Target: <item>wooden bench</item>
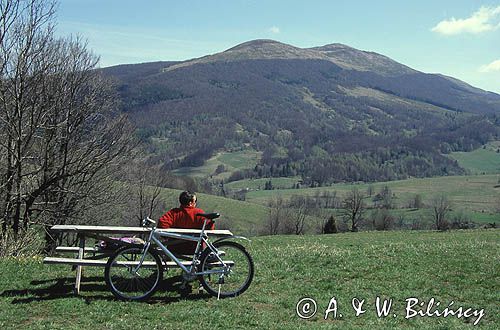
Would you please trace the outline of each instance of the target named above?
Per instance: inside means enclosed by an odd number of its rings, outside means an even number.
[[[105,267],[107,263],[108,259],[85,259],[67,258],[51,257],[47,257],[43,259],[45,264],[61,264],[85,266],[96,266]],[[164,266],[169,267],[179,267],[174,261],[169,261],[165,263],[164,262]],[[144,261],[143,265],[147,267],[154,267],[157,263]],[[128,262],[130,263],[119,262],[116,264],[121,265],[137,265],[138,261],[136,262]],[[191,266],[191,261],[182,261],[181,263],[185,266]]]
[[[65,264],[69,265],[92,266],[96,266],[105,267],[107,263],[107,260],[100,259],[86,259],[64,258],[51,257],[47,257],[43,260],[45,264]],[[168,261],[162,264],[166,267],[173,268],[179,267],[174,261]],[[133,266],[138,264],[138,261],[131,261],[129,262],[118,262],[115,264],[120,265]],[[142,266],[151,267],[155,267],[156,263],[151,261],[145,261]],[[192,262],[190,261],[181,261],[182,265],[187,266],[191,266]],[[232,265],[235,263],[232,261],[228,261],[224,260],[225,264]],[[210,265],[215,265],[217,262],[211,262]]]
[[[55,251],[58,252],[63,252],[61,253],[69,252],[78,253],[80,248],[78,247],[58,246],[60,247],[56,247]],[[90,247],[86,246],[84,249],[85,254],[86,253],[91,252],[89,253],[94,253],[99,252],[99,249],[98,249],[94,247]]]
[[[141,227],[124,227],[102,226],[72,225],[58,225],[51,227],[51,231],[58,233],[73,233],[77,234],[79,243],[77,247],[72,247],[62,246],[56,247],[56,251],[62,253],[70,253],[72,252],[77,254],[76,258],[52,257],[46,257],[43,262],[46,264],[60,264],[76,266],[75,294],[79,294],[82,275],[83,266],[91,266],[104,267],[109,257],[112,252],[91,247],[85,246],[86,239],[90,237],[99,240],[120,244],[127,245],[127,243],[123,243],[113,238],[113,236],[134,235],[145,236],[149,234],[152,229]],[[190,229],[170,228],[168,229],[157,229],[162,232],[166,232],[189,235],[200,235],[201,229]],[[208,236],[225,237],[234,235],[228,230],[204,230]],[[179,267],[175,262],[167,261],[165,267]],[[191,266],[191,261],[183,261],[182,264],[186,266]],[[85,253],[92,253],[93,257],[85,258]]]

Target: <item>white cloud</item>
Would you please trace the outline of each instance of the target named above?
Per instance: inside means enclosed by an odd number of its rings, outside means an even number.
[[[471,17],[463,19],[455,19],[453,16],[451,19],[442,21],[432,28],[432,31],[438,33],[445,35],[456,35],[462,33],[467,33],[476,34],[497,29],[500,28],[500,23],[495,22],[497,17],[500,17],[500,6],[494,7],[485,7],[483,6],[477,11],[473,13]]]
[[[500,71],[500,59],[492,62],[490,64],[484,65],[479,68],[479,71],[485,73],[496,71]]]
[[[274,34],[279,34],[280,32],[280,31],[279,27],[273,26],[270,29],[269,27],[269,32],[273,33]]]

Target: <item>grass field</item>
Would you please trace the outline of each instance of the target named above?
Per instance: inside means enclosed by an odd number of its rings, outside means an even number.
[[[237,230],[242,231],[246,234],[255,234],[268,216],[268,210],[267,206],[270,200],[279,195],[285,199],[289,198],[293,195],[306,195],[313,196],[319,192],[328,191],[336,191],[339,198],[343,198],[354,186],[365,193],[371,184],[376,195],[384,186],[388,186],[395,195],[394,201],[396,208],[406,208],[415,195],[420,194],[424,202],[429,205],[433,197],[439,194],[445,194],[453,204],[454,213],[464,212],[471,217],[472,221],[478,223],[491,223],[500,221],[500,216],[497,211],[500,207],[500,155],[497,151],[500,147],[500,141],[493,141],[481,148],[465,153],[453,153],[449,155],[473,175],[413,179],[367,184],[337,184],[327,187],[292,189],[299,181],[301,177],[248,179],[226,183],[225,188],[229,191],[247,190],[246,199],[248,203],[242,204],[211,196],[204,196],[205,203],[203,207],[209,210],[220,210],[226,217],[227,224]],[[212,179],[227,179],[234,171],[253,167],[260,159],[260,153],[252,150],[244,150],[233,152],[222,152],[208,160],[204,166],[193,168],[183,168],[175,171],[176,174],[197,177],[212,177]],[[226,171],[217,175],[213,175],[218,165],[224,165]],[[414,212],[408,215],[427,216],[430,210]],[[264,190],[265,183],[270,180],[275,190]],[[367,205],[373,205],[371,198],[366,198]],[[394,213],[404,213],[403,209]]]
[[[180,297],[174,278],[167,279],[162,287],[168,291],[159,292],[146,303],[117,302],[106,287],[102,278],[103,269],[85,269],[81,295],[77,297],[72,294],[74,275],[69,266],[43,265],[40,258],[30,259],[0,259],[0,329],[198,329],[202,328],[315,329],[471,329],[478,316],[468,318],[446,317],[414,317],[406,320],[406,298],[415,297],[426,306],[414,309],[423,311],[432,297],[440,306],[431,310],[442,310],[453,302],[452,308],[456,310],[460,307],[483,311],[484,315],[479,321],[479,329],[497,329],[500,322],[500,278],[500,230],[475,230],[468,231],[435,232],[423,231],[366,232],[313,236],[280,236],[255,238],[248,247],[255,260],[256,274],[250,289],[239,297],[218,301],[214,298],[194,292],[186,297]],[[317,314],[307,320],[298,318],[295,305],[304,297],[313,298],[317,303]],[[393,301],[389,316],[378,318],[375,311],[376,296]],[[365,313],[357,317],[351,305],[353,297],[364,301]],[[337,302],[338,311],[336,320],[331,312],[324,320],[325,311],[334,296]]]
[[[397,224],[402,218],[405,228],[410,228],[412,223],[416,222],[421,226],[420,229],[429,228],[434,225],[433,211],[429,208],[424,208],[420,209],[393,209],[389,210],[390,213],[394,218]],[[450,223],[452,223],[454,219],[460,216],[467,219],[461,219],[468,222],[472,221],[480,225],[495,223],[498,225],[500,222],[500,215],[497,213],[485,213],[469,211],[464,211],[459,208],[455,208],[448,214],[447,218]],[[343,210],[339,209],[329,209],[324,211],[326,215],[334,215],[338,219],[342,219],[343,214]],[[365,220],[370,221],[371,213],[379,209],[368,209],[364,211]]]
[[[408,222],[416,219],[429,222],[432,216],[430,209],[413,210],[407,208],[409,201],[414,198],[416,194],[420,194],[427,205],[434,195],[443,193],[447,195],[453,203],[453,210],[451,217],[458,213],[465,213],[472,221],[480,224],[500,222],[500,214],[496,212],[500,198],[500,187],[498,183],[498,175],[478,175],[476,176],[460,176],[414,179],[377,183],[372,184],[375,194],[387,185],[395,195],[394,202],[398,208],[390,212],[397,217],[402,216]],[[269,215],[268,202],[278,195],[286,199],[295,194],[314,196],[317,192],[328,191],[336,191],[339,198],[343,198],[354,186],[365,193],[369,184],[338,184],[330,187],[291,189],[261,190],[250,190],[246,195],[246,201],[241,201],[205,194],[199,194],[199,207],[208,212],[218,212],[222,215],[219,222],[219,227],[231,229],[235,233],[254,236],[260,233]],[[177,207],[180,190],[168,189],[162,189],[161,197],[168,208]],[[265,183],[264,179],[257,180],[245,180],[234,182],[239,187],[255,187],[261,183]],[[281,181],[277,180],[277,184],[281,183],[286,186],[291,182],[289,177]],[[315,231],[317,224],[308,224],[311,233]],[[372,204],[371,198],[366,198],[367,205]],[[332,210],[331,214],[337,214],[339,210]],[[370,209],[365,214],[370,215]]]
[[[413,179],[385,182],[373,183],[374,192],[378,193],[384,186],[388,186],[396,196],[396,203],[400,206],[408,205],[408,203],[416,194],[420,194],[425,202],[430,200],[434,195],[441,194],[446,194],[449,198],[456,206],[468,211],[485,212],[494,212],[497,205],[500,195],[499,175],[477,175],[475,176],[457,176]],[[361,191],[366,192],[369,184],[337,184],[332,186],[315,188],[293,189],[269,190],[249,191],[246,196],[246,201],[259,204],[265,205],[273,196],[280,195],[284,198],[288,198],[293,195],[307,195],[312,196],[319,191],[337,191],[339,196],[343,196],[354,187]]]
[[[221,152],[206,161],[204,165],[199,167],[185,167],[177,169],[172,172],[177,175],[182,175],[200,178],[212,176],[213,178],[220,179],[227,179],[234,171],[251,168],[260,162],[261,153],[253,150],[242,150],[244,151],[226,152]],[[226,171],[215,176],[214,173],[219,165],[223,165]]]
[[[468,170],[472,174],[500,174],[500,153],[496,151],[500,150],[500,141],[495,141],[487,144],[483,147],[470,152],[455,152],[450,154],[450,157],[458,161],[460,166]]]
[[[226,188],[236,190],[246,189],[253,190],[263,190],[265,186],[266,182],[271,181],[272,185],[275,189],[289,189],[296,185],[302,179],[299,177],[282,177],[278,178],[268,178],[252,179],[236,181],[230,182],[224,185]]]

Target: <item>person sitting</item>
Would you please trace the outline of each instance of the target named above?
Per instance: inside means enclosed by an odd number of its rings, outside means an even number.
[[[158,222],[158,228],[164,229],[171,228],[201,229],[205,220],[203,217],[196,216],[196,214],[205,213],[202,209],[196,207],[197,202],[197,198],[196,194],[189,191],[183,191],[179,197],[180,206],[176,208],[171,209],[161,216]],[[180,254],[189,255],[194,253],[196,246],[196,242],[192,242],[183,240],[171,240],[168,247],[173,253]],[[215,223],[211,220],[207,220],[205,230],[211,230],[215,229]]]

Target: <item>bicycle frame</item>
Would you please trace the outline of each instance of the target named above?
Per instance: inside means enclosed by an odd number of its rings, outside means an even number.
[[[205,237],[205,228],[207,220],[205,219],[199,236],[197,237],[191,235],[187,235],[175,233],[161,232],[156,231],[156,226],[152,227],[150,235],[144,248],[142,257],[134,271],[137,272],[142,265],[147,252],[153,242],[173,261],[186,273],[195,276],[211,274],[222,274],[226,272],[227,266],[217,253],[217,249]],[[190,267],[189,268],[183,265],[181,261],[159,240],[159,237],[165,237],[197,242],[197,244]],[[201,272],[196,272],[197,261],[201,251],[200,250],[202,243],[205,243],[207,247],[212,251],[218,260],[224,266],[223,270],[217,270]]]

